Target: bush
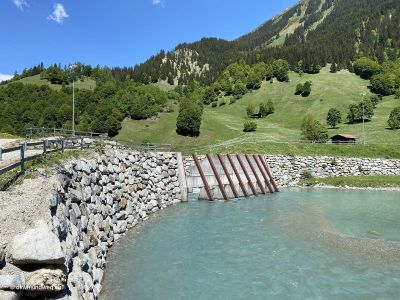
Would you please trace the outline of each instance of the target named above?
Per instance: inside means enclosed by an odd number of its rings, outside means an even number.
[[[400,99],[400,88],[398,88],[395,93],[395,99]]]
[[[396,129],[400,129],[400,107],[395,107],[397,108],[393,109],[389,117],[388,124],[390,128],[394,130]]]
[[[265,117],[269,115],[274,113],[274,105],[272,101],[272,100],[269,99],[266,103],[261,103],[259,107],[259,112],[261,116],[261,117]]]
[[[297,84],[295,92],[296,95],[302,95],[304,97],[308,97],[311,93],[311,89],[312,83],[311,81],[307,81],[303,84],[299,83],[300,84]]]
[[[249,104],[246,109],[247,116],[249,117],[255,113],[256,107],[254,104]]]
[[[392,73],[386,72],[376,75],[374,75],[371,79],[371,88],[373,92],[383,95],[390,95],[394,94],[397,88],[399,88],[397,80],[397,76]]]
[[[234,104],[235,102],[236,104],[236,99],[231,99],[230,101],[230,105]]]
[[[219,104],[220,107],[226,105],[226,104],[225,100],[222,100]]]
[[[214,102],[211,104],[212,108],[214,108],[218,106],[218,102]]]
[[[203,110],[202,105],[200,104],[198,99],[192,98],[186,98],[181,100],[180,104],[179,113],[176,126],[177,126],[176,132],[180,135],[187,136],[199,136]]]
[[[369,79],[373,76],[381,72],[381,67],[378,62],[366,57],[363,57],[355,61],[353,65],[355,73],[365,79]]]
[[[303,170],[301,174],[301,178],[304,179],[313,179],[314,177],[314,176],[311,170]]]
[[[304,138],[312,142],[325,143],[327,142],[328,138],[327,128],[320,123],[320,122],[316,120],[311,116],[309,115],[304,118],[301,128],[301,131]]]
[[[246,121],[244,124],[244,130],[242,131],[247,132],[252,132],[256,131],[257,127],[257,124],[253,121]]]
[[[301,83],[297,84],[295,92],[295,95],[301,95],[303,91],[303,85],[304,84]]]

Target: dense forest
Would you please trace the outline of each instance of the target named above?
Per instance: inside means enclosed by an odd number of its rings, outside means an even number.
[[[175,93],[167,93],[152,85],[145,85],[132,82],[120,82],[113,80],[107,80],[103,81],[99,79],[96,87],[93,91],[81,89],[75,90],[76,106],[76,129],[81,131],[106,132],[111,136],[115,136],[121,128],[122,121],[126,116],[135,119],[146,119],[166,109],[168,99],[175,96]],[[12,82],[0,88],[0,132],[4,132],[24,136],[28,127],[44,127],[71,128],[72,102],[72,86],[63,86],[59,91],[46,85],[41,86],[16,82]]]

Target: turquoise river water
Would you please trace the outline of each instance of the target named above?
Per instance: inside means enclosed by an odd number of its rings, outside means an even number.
[[[174,206],[154,216],[137,228],[133,229],[110,250],[101,300],[150,299],[154,300],[185,299],[347,299],[400,299],[400,193],[384,192],[303,189],[288,189],[280,193],[245,200],[209,202],[195,201]]]

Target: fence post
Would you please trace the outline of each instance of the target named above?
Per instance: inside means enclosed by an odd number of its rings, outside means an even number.
[[[83,137],[81,137],[81,150],[83,150]]]
[[[20,167],[21,169],[20,170],[22,174],[25,172],[24,164],[25,162],[25,157],[24,144],[21,144],[20,147],[20,164],[21,162]]]
[[[56,134],[56,129],[57,128],[53,127],[53,135],[55,138]]]
[[[32,140],[33,136],[33,130],[34,129],[30,128],[30,140]]]
[[[0,146],[0,161],[4,160],[2,158],[2,148]]]
[[[42,127],[42,137],[43,139],[45,134],[44,131],[44,127]]]
[[[63,154],[65,150],[65,144],[64,143],[65,141],[63,137],[61,140],[61,150]]]
[[[45,156],[47,152],[47,147],[46,140],[43,140],[43,155]]]

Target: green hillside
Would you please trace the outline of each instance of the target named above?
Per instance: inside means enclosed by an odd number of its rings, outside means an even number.
[[[201,129],[201,134],[199,138],[182,137],[176,134],[175,129],[178,106],[173,113],[162,113],[159,119],[153,120],[136,121],[128,119],[124,120],[122,129],[117,138],[138,142],[147,141],[163,143],[170,143],[181,149],[192,147],[198,148],[208,145],[213,145],[228,142],[240,142],[248,139],[255,140],[259,143],[274,142],[291,142],[301,140],[300,128],[303,117],[310,113],[325,124],[326,114],[330,108],[336,108],[342,111],[343,120],[346,116],[349,104],[361,101],[360,93],[365,92],[369,93],[367,86],[369,81],[364,80],[347,71],[343,71],[333,74],[329,72],[329,68],[323,68],[320,74],[313,75],[305,74],[301,77],[295,73],[290,73],[290,83],[273,82],[275,83],[263,82],[261,89],[248,94],[233,104],[229,105],[229,99],[220,99],[226,101],[227,105],[214,108],[210,106],[205,107]],[[385,97],[375,110],[375,115],[371,122],[365,123],[367,143],[400,143],[400,136],[399,132],[387,130],[387,120],[391,110],[395,107],[400,105],[400,101],[390,97]],[[257,120],[258,128],[256,133],[247,134],[243,133],[243,124],[246,119],[246,106],[251,103],[258,103],[271,98],[275,105],[275,113],[264,119]],[[329,134],[344,133],[355,135],[361,141],[362,129],[360,124],[350,125],[341,123],[336,130],[329,129]],[[294,95],[295,88],[298,83],[303,83],[309,79],[313,83],[311,95],[307,98]]]
[[[59,90],[62,88],[62,85],[53,84],[46,80],[40,78],[40,75],[37,75],[28,77],[18,80],[13,82],[13,83],[17,82],[21,82],[25,84],[46,85],[47,85],[54,89]],[[85,78],[84,81],[79,80],[75,83],[75,87],[78,89],[88,89],[92,90],[96,87],[96,83],[93,79],[89,78]]]

